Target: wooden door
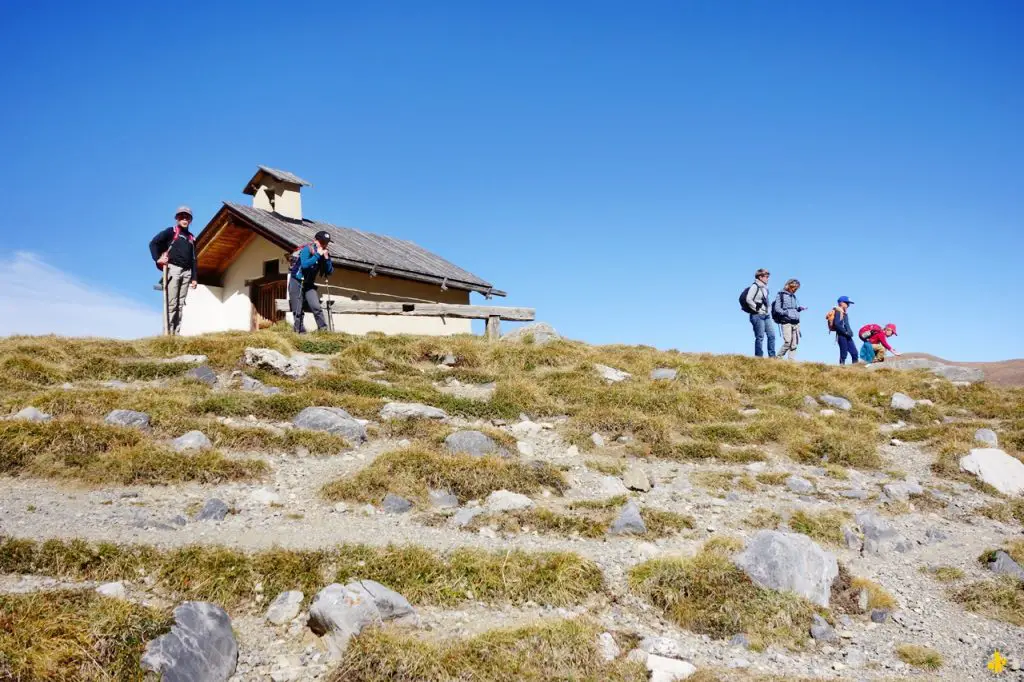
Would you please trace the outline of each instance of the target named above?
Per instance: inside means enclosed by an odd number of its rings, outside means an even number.
[[[286,280],[283,279],[254,286],[254,293],[253,300],[254,304],[253,325],[253,330],[267,328],[276,322],[285,318],[285,313],[276,310],[275,299],[287,299],[287,289]]]

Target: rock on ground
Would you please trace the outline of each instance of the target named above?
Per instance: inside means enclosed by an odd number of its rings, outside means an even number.
[[[901,552],[907,552],[913,545],[909,540],[897,532],[888,521],[884,520],[872,511],[864,510],[857,513],[855,519],[864,537],[863,552],[867,554],[884,554],[894,550]]]
[[[632,376],[630,373],[601,364],[595,364],[594,368],[601,377],[606,381],[611,383],[615,383],[627,380]]]
[[[195,517],[195,521],[220,521],[224,519],[229,512],[229,508],[227,504],[218,498],[211,498],[206,501],[204,505]]]
[[[808,480],[804,478],[796,476],[789,476],[785,482],[786,485],[789,490],[795,493],[804,495],[813,493],[815,489],[814,485]]]
[[[604,448],[606,444],[604,437],[600,434],[596,432],[591,434],[590,439],[594,446],[598,448]]]
[[[603,661],[609,662],[613,661],[621,655],[621,650],[610,632],[602,632],[598,638],[598,650]]]
[[[992,429],[984,428],[976,430],[974,437],[976,441],[984,443],[994,448],[998,446],[998,436]]]
[[[639,467],[633,466],[626,470],[623,476],[623,483],[627,489],[643,492],[647,492],[651,490],[652,486],[647,474]]]
[[[817,641],[823,641],[828,642],[835,641],[838,637],[835,631],[829,623],[822,617],[818,614],[814,614],[813,621],[810,631],[812,638]]]
[[[198,381],[212,387],[217,383],[218,379],[217,374],[207,365],[204,364],[187,371],[183,377]]]
[[[1024,494],[1024,463],[1001,450],[996,448],[977,448],[971,450],[969,454],[960,459],[960,469],[973,474],[981,481],[993,487],[1001,493],[1011,496]]]
[[[277,492],[264,488],[253,490],[250,494],[250,499],[254,502],[265,505],[275,505],[281,503],[281,496]]]
[[[399,619],[414,615],[415,611],[411,604],[404,596],[374,580],[357,580],[344,585],[347,589],[357,592],[363,592],[371,598],[384,621]]]
[[[832,582],[838,575],[838,564],[834,555],[825,551],[806,535],[769,530],[762,530],[757,533],[742,552],[735,557],[734,562],[757,584],[779,591],[791,591],[823,606],[828,607]]]
[[[448,451],[453,454],[463,453],[478,457],[499,453],[499,447],[496,441],[482,432],[474,430],[464,430],[454,432],[445,438],[445,446]]]
[[[334,407],[306,407],[293,420],[293,425],[297,428],[318,431],[325,431],[342,437],[351,445],[358,445],[366,440],[366,427],[358,421],[343,409]]]
[[[894,501],[908,501],[910,497],[923,494],[924,490],[915,480],[907,480],[890,483],[883,486],[883,491],[888,498]]]
[[[275,625],[282,625],[291,621],[298,616],[304,596],[303,592],[296,590],[285,591],[280,593],[269,606],[265,615],[267,621]]]
[[[650,374],[650,379],[657,381],[671,381],[677,379],[678,372],[676,369],[668,368],[654,368]]]
[[[1004,574],[1013,576],[1024,581],[1024,569],[1008,554],[1002,550],[995,551],[994,559],[988,563],[988,568],[998,574]]]
[[[271,370],[288,377],[297,379],[305,376],[309,369],[308,364],[302,357],[287,357],[275,350],[263,348],[245,348],[244,353],[244,360],[247,365],[260,368]]]
[[[148,643],[141,660],[143,670],[156,673],[165,682],[224,682],[234,674],[238,656],[238,647],[228,615],[220,606],[206,602],[185,602],[174,610],[174,624],[169,632]]]
[[[505,490],[497,490],[490,493],[485,501],[484,506],[489,512],[495,513],[507,511],[513,511],[531,507],[535,504],[530,498],[525,495]]]
[[[8,419],[36,422],[46,422],[52,419],[51,415],[31,406],[24,408],[17,413],[8,417]]]
[[[834,408],[839,409],[844,411],[848,411],[852,409],[852,405],[848,399],[828,394],[822,394],[819,398],[821,402]]]
[[[432,489],[428,491],[428,496],[430,503],[433,507],[442,509],[449,508],[454,508],[458,507],[459,503],[458,497],[452,493],[446,490],[436,490]]]
[[[646,664],[650,682],[673,682],[686,679],[694,674],[697,670],[694,665],[686,661],[662,656],[655,654],[647,654]]]
[[[562,338],[554,328],[549,323],[539,322],[522,326],[503,335],[500,340],[508,342],[515,342],[522,341],[531,337],[534,344],[545,344],[552,341],[562,340]]]
[[[111,598],[119,599],[123,600],[127,598],[127,591],[122,581],[104,583],[96,588],[96,592],[104,596]]]
[[[611,525],[608,532],[610,535],[643,534],[648,531],[641,515],[640,509],[634,500],[630,499],[623,506],[620,510],[618,515]]]
[[[136,428],[148,430],[150,426],[150,418],[148,414],[132,410],[122,409],[115,409],[106,415],[105,419],[105,423],[112,425]]]
[[[171,441],[171,448],[177,452],[196,451],[202,451],[212,448],[212,444],[208,437],[200,431],[196,430],[192,430]]]
[[[346,649],[350,639],[361,632],[365,627],[380,624],[382,617],[373,597],[365,590],[357,591],[333,582],[317,594],[310,605],[308,625],[315,635],[326,636],[328,646],[333,658],[340,658]]]
[[[883,363],[874,363],[867,366],[869,370],[884,368],[899,369],[926,369],[939,376],[954,382],[964,382],[971,383],[983,381],[985,377],[983,370],[943,363],[922,358],[895,358],[888,359]]]
[[[385,405],[380,412],[380,417],[386,420],[420,418],[425,419],[433,419],[442,420],[448,417],[447,413],[442,409],[417,403],[392,402]]]
[[[396,514],[402,514],[408,512],[413,508],[413,504],[408,500],[402,497],[389,492],[385,496],[381,504],[382,509],[387,513]]]
[[[485,513],[485,509],[478,507],[465,507],[458,510],[449,520],[449,525],[458,528],[462,528],[470,524],[476,516]]]
[[[893,409],[904,411],[910,411],[914,409],[917,404],[915,400],[905,394],[897,392],[892,395],[890,406]]]
[[[261,381],[242,373],[241,380],[241,390],[245,391],[262,393],[264,395],[275,395],[281,393],[281,389],[277,387],[268,386]]]

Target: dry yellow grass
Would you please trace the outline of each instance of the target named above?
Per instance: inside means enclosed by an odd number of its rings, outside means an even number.
[[[899,658],[906,663],[915,667],[931,670],[936,670],[943,665],[943,660],[941,654],[937,651],[927,646],[911,644],[904,644],[896,647],[896,653]]]

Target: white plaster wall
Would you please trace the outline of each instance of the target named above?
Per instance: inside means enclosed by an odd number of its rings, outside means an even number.
[[[259,278],[263,275],[263,263],[270,259],[285,258],[279,266],[281,272],[287,272],[287,254],[281,249],[263,238],[257,237],[246,246],[238,257],[225,272],[224,281],[223,305],[220,326],[220,330],[250,330],[252,322],[252,302],[249,296],[249,287],[244,281]]]
[[[194,290],[189,290],[183,314],[181,326],[181,334],[190,336],[222,330],[221,323],[221,312],[222,304],[221,297],[224,290],[220,287],[214,287],[199,284]]]

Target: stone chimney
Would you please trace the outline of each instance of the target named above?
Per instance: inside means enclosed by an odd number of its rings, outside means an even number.
[[[253,207],[275,213],[282,217],[297,220],[302,220],[301,199],[301,186],[311,186],[310,183],[289,172],[275,169],[264,166],[259,166],[257,171],[242,192],[253,197]]]

